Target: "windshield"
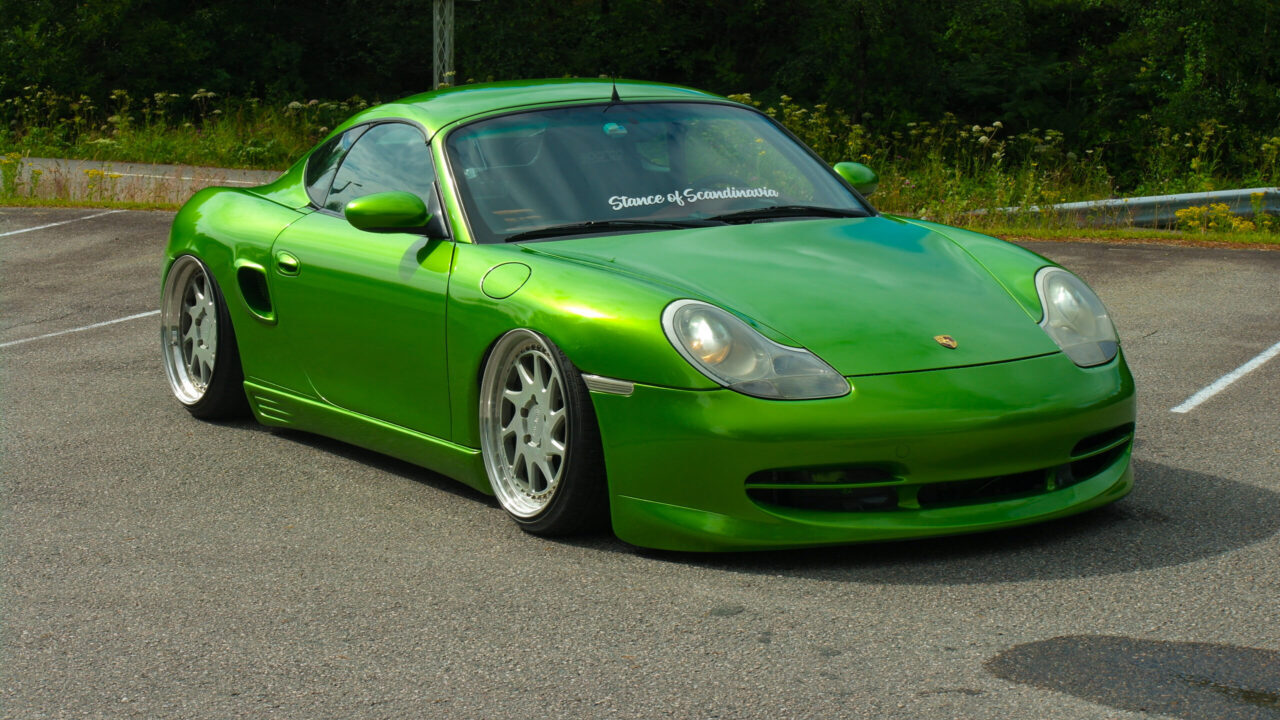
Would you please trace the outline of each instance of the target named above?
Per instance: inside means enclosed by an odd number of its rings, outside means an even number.
[[[731,213],[780,206],[792,208],[780,218],[796,219],[795,205],[828,208],[852,215],[869,212],[826,166],[762,114],[729,105],[691,103],[626,103],[549,109],[512,114],[476,122],[450,133],[445,146],[473,234],[479,243],[557,235],[551,228],[574,225],[604,232],[694,226]]]

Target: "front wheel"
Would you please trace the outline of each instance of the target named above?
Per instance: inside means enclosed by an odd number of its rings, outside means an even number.
[[[607,502],[599,431],[588,392],[577,369],[549,339],[529,329],[516,329],[499,338],[486,363],[481,382],[479,416],[483,461],[498,502],[513,520],[526,531],[541,535],[567,535],[599,528],[607,517]]]
[[[162,354],[167,377],[172,392],[193,416],[203,419],[229,419],[246,415],[248,410],[236,340],[227,310],[225,299],[212,275],[201,261],[189,254],[176,259],[168,273],[162,295]]]

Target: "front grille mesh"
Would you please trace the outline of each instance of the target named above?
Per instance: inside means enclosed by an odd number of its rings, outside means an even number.
[[[884,466],[772,470],[754,473],[746,481],[746,494],[756,503],[768,506],[838,512],[875,512],[904,511],[983,504],[1053,492],[1089,480],[1113,465],[1126,453],[1132,442],[1134,425],[1130,423],[1082,439],[1074,446],[1069,463],[1014,474],[930,483],[910,483],[901,469]]]

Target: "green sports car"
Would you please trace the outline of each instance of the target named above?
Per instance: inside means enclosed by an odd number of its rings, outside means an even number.
[[[1048,520],[1113,502],[1130,491],[1135,389],[1105,307],[1079,278],[1032,252],[974,232],[878,213],[867,201],[877,176],[856,162],[828,166],[784,128],[754,109],[696,90],[654,83],[564,80],[483,84],[441,90],[374,107],[349,119],[276,181],[256,188],[206,188],[177,213],[163,263],[162,353],[171,390],[195,417],[220,419],[251,411],[260,423],[322,434],[416,463],[491,494],[518,525],[533,534],[562,535],[608,526],[626,543],[662,549],[723,550],[801,547],[970,532]]]

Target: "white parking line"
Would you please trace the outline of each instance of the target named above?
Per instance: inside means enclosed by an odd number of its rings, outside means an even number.
[[[100,217],[111,214],[122,212],[122,210],[113,210],[69,220],[61,221],[38,226],[0,233],[0,237],[9,236],[48,228],[89,219]]]
[[[1186,413],[1226,388],[1240,378],[1256,369],[1272,358],[1280,354],[1280,343],[1276,343],[1249,361],[1198,392],[1179,405],[1170,410],[1174,413]]]
[[[59,331],[38,336],[17,340],[0,343],[0,348],[21,344],[37,340],[49,338],[88,330],[141,318],[153,316],[159,314],[159,309],[146,312],[140,313],[124,317],[66,330]]]

